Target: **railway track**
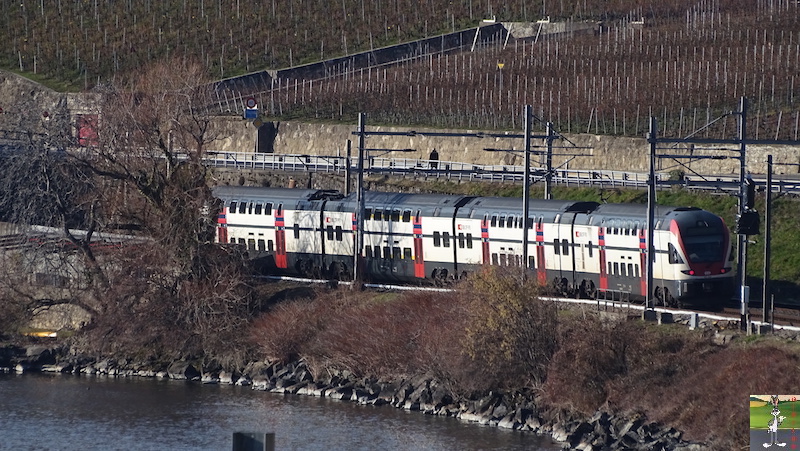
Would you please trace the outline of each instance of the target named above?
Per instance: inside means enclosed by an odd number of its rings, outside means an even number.
[[[800,309],[781,307],[774,309],[773,314],[774,321],[776,325],[787,326],[800,327]],[[748,310],[751,320],[760,321],[763,319],[763,308],[750,308]],[[722,313],[727,316],[734,316],[737,318],[741,317],[739,308],[725,307]]]

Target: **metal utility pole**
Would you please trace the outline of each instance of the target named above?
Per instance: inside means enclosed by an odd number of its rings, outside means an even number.
[[[746,141],[747,136],[746,132],[747,102],[746,98],[742,97],[740,101],[740,106],[738,115],[738,139],[740,143],[739,161],[740,165],[740,191],[738,208],[739,218],[743,216],[747,208],[746,203],[747,189],[745,177],[746,177]],[[747,236],[740,233],[737,240],[738,248],[738,263],[737,268],[740,279],[740,329],[745,331],[748,326],[749,316],[748,308],[749,298],[749,286],[747,286],[746,269],[746,256]]]
[[[552,199],[552,193],[553,171],[552,163],[553,149],[553,142],[556,136],[552,122],[547,122],[547,133],[546,144],[547,150],[545,164],[546,168],[545,185],[544,199],[548,200]]]
[[[360,263],[360,259],[364,244],[364,207],[365,199],[363,182],[364,166],[365,140],[365,131],[366,113],[359,113],[358,122],[358,155],[357,194],[356,221],[357,225],[354,254],[353,272],[354,282],[361,281],[360,273],[362,269]]]
[[[647,137],[650,145],[648,188],[647,217],[646,265],[646,290],[647,288],[645,308],[650,309],[654,307],[652,297],[654,289],[653,285],[654,281],[654,274],[653,267],[655,258],[654,235],[654,222],[656,199],[655,189],[656,185],[655,172],[656,149],[657,143],[657,124],[655,116],[650,118],[649,132]]]
[[[351,161],[352,141],[348,138],[346,145],[345,173],[345,184],[344,195],[346,196],[350,194],[351,190],[351,166],[352,162]]]
[[[771,243],[771,212],[772,192],[771,192],[773,168],[773,156],[770,154],[767,161],[767,171],[765,209],[764,251],[763,274],[762,307],[762,322],[766,324],[771,320],[770,315],[768,315],[768,311],[770,295]]]
[[[529,221],[530,178],[531,142],[531,131],[532,113],[531,105],[526,105],[524,111],[525,120],[524,133],[524,167],[523,190],[523,230],[522,257],[523,261],[521,265],[523,269],[522,273],[523,281],[526,277],[527,271],[529,267],[528,263]]]

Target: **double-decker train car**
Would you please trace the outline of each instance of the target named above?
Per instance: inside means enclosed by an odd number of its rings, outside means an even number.
[[[626,293],[635,298],[646,296],[646,206],[635,204],[600,204],[593,202],[530,200],[527,220],[519,199],[449,195],[370,192],[365,194],[363,226],[364,245],[359,254],[359,266],[367,280],[410,283],[443,282],[461,278],[485,265],[525,268],[541,283],[551,285],[565,294],[594,298],[603,293]],[[224,202],[218,223],[217,242],[241,245],[268,272],[306,276],[348,279],[353,276],[355,244],[358,224],[356,195],[344,196],[337,191],[278,188],[218,187],[213,193]],[[659,207],[655,210],[653,271],[654,279],[652,295],[665,306],[693,298],[707,299],[729,296],[734,275],[729,230],[720,217],[695,207]],[[528,227],[528,261],[523,261],[523,228]]]

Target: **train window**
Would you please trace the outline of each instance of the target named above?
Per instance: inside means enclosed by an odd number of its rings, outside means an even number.
[[[538,222],[538,228],[541,229],[543,228],[543,216],[540,216]]]
[[[373,257],[372,252],[372,247],[368,245],[366,246],[365,247],[365,257],[367,258],[371,258]]]
[[[247,244],[248,250],[256,251],[256,246],[255,239],[251,238],[249,240],[248,238]]]
[[[381,221],[383,218],[383,211],[380,209],[375,209],[373,213],[373,219],[376,221]]]
[[[300,230],[299,223],[295,223],[294,226],[294,237],[295,239],[299,239],[300,237]]]
[[[500,266],[506,266],[508,265],[507,256],[506,254],[500,254],[499,257],[499,262]]]
[[[364,213],[364,220],[368,220],[372,219],[372,208],[365,208]]]
[[[282,216],[283,212],[282,204],[278,204],[277,208],[276,209],[276,216]]]
[[[639,266],[637,263],[635,266],[634,264],[635,276],[637,278],[641,277],[640,276]]]
[[[522,256],[520,255],[515,255],[516,262],[515,266],[522,266]]]
[[[415,216],[415,221],[419,223],[421,220],[421,211],[419,210],[418,209]]]
[[[684,263],[683,259],[682,259],[674,245],[672,243],[668,243],[668,247],[669,263],[672,264],[680,264]]]
[[[613,274],[615,275],[619,275],[619,264],[618,262],[614,262],[613,265]]]
[[[450,234],[447,232],[443,232],[442,237],[443,246],[446,247],[450,247]]]
[[[612,270],[612,263],[610,262],[607,263],[608,267],[607,274],[612,275],[613,275]]]
[[[230,205],[229,206],[229,212],[234,213],[236,213],[237,209],[238,202],[236,201],[231,201]]]
[[[516,228],[516,217],[512,215],[509,215],[507,219],[507,227],[512,228]]]
[[[535,218],[528,218],[527,221],[527,228],[529,229],[533,229],[534,219]]]
[[[411,211],[409,210],[405,210],[403,211],[402,220],[404,222],[410,222],[411,220]]]
[[[231,237],[230,239],[230,243],[233,244],[237,243],[236,242],[236,238]]]
[[[241,214],[245,214],[247,210],[247,206],[248,206],[247,202],[240,202],[239,204],[239,208],[238,213]]]
[[[535,269],[535,261],[534,256],[528,256],[528,265],[529,269]]]
[[[491,257],[492,263],[492,265],[497,265],[499,264],[498,259],[498,254],[496,253],[492,253]]]
[[[411,260],[412,258],[412,252],[411,248],[403,248],[403,259]]]
[[[261,215],[262,214],[263,206],[261,203],[257,203],[255,206],[254,214],[259,215]]]
[[[264,239],[258,239],[257,241],[258,249],[260,252],[264,252],[266,249],[266,244]]]
[[[383,220],[386,221],[390,221],[390,217],[394,215],[393,214],[390,210],[384,210],[383,215]]]
[[[327,240],[333,240],[334,238],[334,231],[333,226],[327,226],[326,231],[327,236]]]
[[[496,227],[497,225],[497,215],[493,215],[490,222],[490,226],[492,227]]]
[[[265,210],[264,214],[267,215],[271,215],[272,213],[272,208],[273,204],[271,203],[266,203],[265,206]]]
[[[381,250],[380,246],[374,246],[374,257],[378,259],[382,258],[381,257]]]
[[[559,241],[558,239],[554,239],[553,242],[554,247],[554,251],[555,255],[560,255],[560,248]]]
[[[440,247],[441,245],[441,237],[440,232],[434,232],[433,235],[433,243],[434,247]]]
[[[388,259],[392,258],[391,248],[388,246],[384,246],[383,249],[383,257],[384,259]]]
[[[565,239],[563,239],[562,242],[562,254],[566,256],[569,255],[569,241]]]
[[[273,240],[268,240],[267,245],[268,246],[267,248],[268,252],[274,252],[274,244]]]
[[[343,230],[341,226],[336,226],[335,229],[336,240],[338,241],[342,241],[343,239]]]
[[[249,203],[248,206],[248,214],[253,214],[254,203]]]
[[[465,238],[464,233],[459,233],[458,236],[458,244],[459,248],[464,248],[466,244],[465,242]]]
[[[506,217],[505,215],[501,215],[499,219],[498,226],[499,227],[503,228],[505,227]]]
[[[472,235],[471,233],[467,233],[466,236],[466,246],[468,249],[472,249],[473,245],[473,240]]]
[[[401,248],[399,247],[392,247],[392,258],[398,260],[402,258]]]
[[[391,221],[398,222],[400,221],[400,214],[401,214],[400,210],[393,210],[391,216]]]
[[[238,240],[238,244],[242,245],[246,245],[246,242],[244,238],[239,238]]]
[[[630,277],[634,277],[633,266],[632,262],[627,264],[628,268],[628,276]]]
[[[620,266],[621,266],[620,270],[621,272],[621,276],[625,277],[627,276],[626,267],[625,263],[621,263]]]

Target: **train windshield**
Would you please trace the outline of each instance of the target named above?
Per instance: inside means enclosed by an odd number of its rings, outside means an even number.
[[[684,236],[684,245],[687,256],[690,262],[695,263],[708,263],[722,261],[724,257],[724,244],[725,237],[720,233],[715,234],[701,234]]]

